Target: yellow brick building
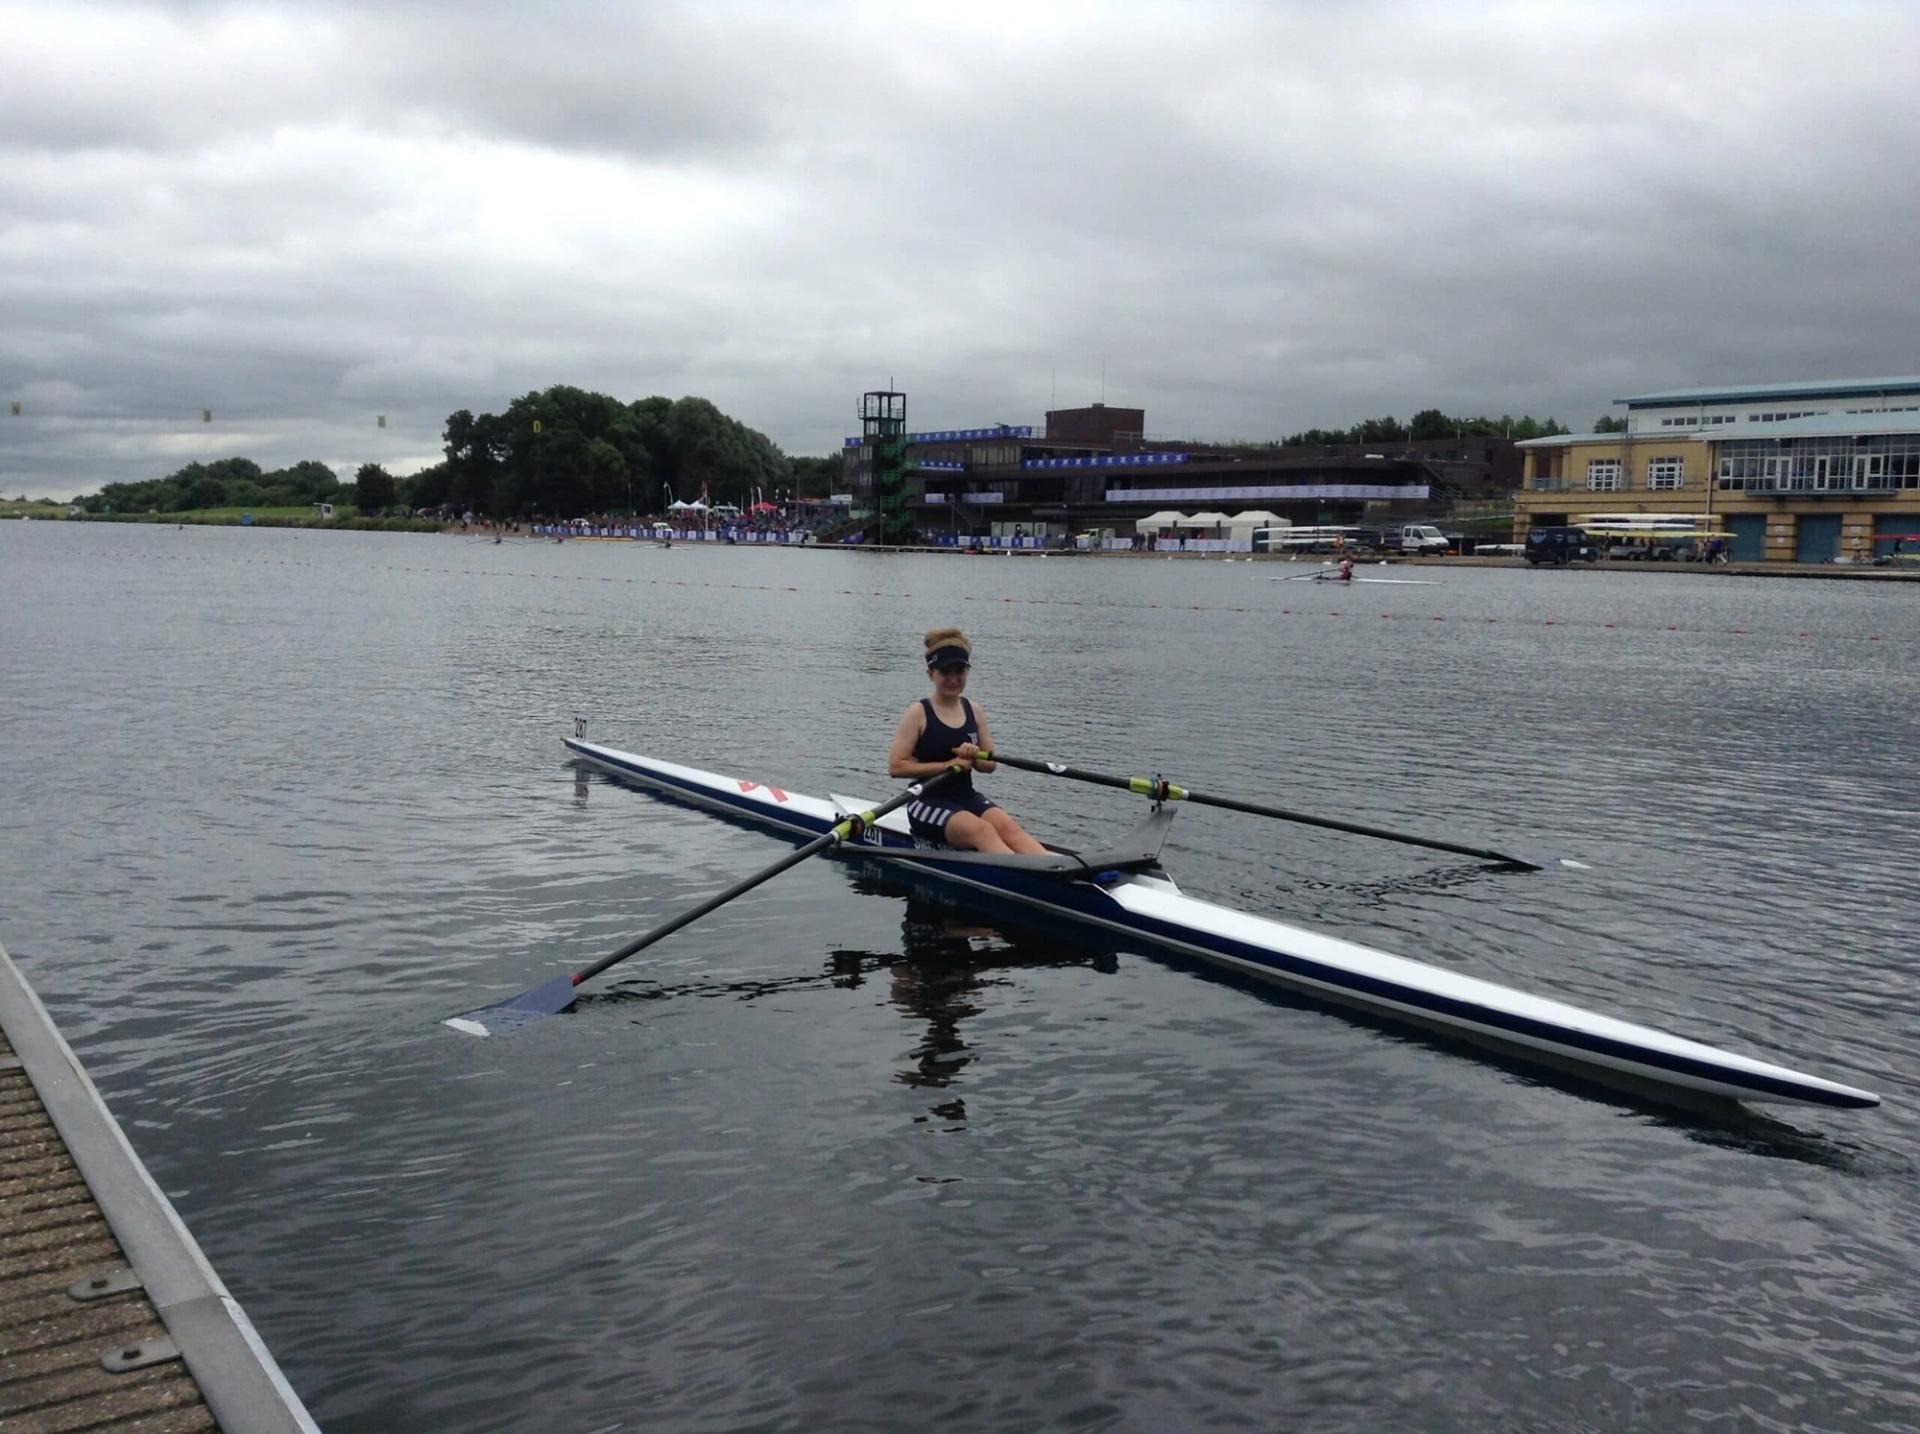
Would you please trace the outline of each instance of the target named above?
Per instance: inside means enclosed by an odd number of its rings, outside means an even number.
[[[1514,541],[1523,541],[1528,528],[1566,523],[1577,514],[1596,512],[1710,516],[1714,526],[1731,533],[1731,554],[1735,561],[1862,562],[1897,551],[1920,552],[1920,376],[1677,390],[1615,400],[1625,407],[1625,432],[1566,435],[1523,441],[1523,484],[1518,494]]]

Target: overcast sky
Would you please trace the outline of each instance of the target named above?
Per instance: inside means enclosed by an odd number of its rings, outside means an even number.
[[[1694,383],[1920,373],[1920,5],[999,4],[449,4],[0,4],[0,491],[63,496],[216,456],[414,469],[437,458],[444,417],[563,381],[620,396],[701,394],[797,455],[837,450],[863,388],[903,388],[913,429],[1043,421],[1046,408],[1096,401],[1143,407],[1153,434],[1255,439],[1414,409],[1548,415],[1583,429],[1621,394]]]

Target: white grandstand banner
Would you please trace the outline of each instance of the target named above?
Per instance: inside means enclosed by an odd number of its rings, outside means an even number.
[[[1138,488],[1126,490],[1109,490],[1104,497],[1111,503],[1151,502],[1188,504],[1197,501],[1236,503],[1249,500],[1303,501],[1337,499],[1389,500],[1395,499],[1427,500],[1430,485],[1303,484],[1298,485]]]

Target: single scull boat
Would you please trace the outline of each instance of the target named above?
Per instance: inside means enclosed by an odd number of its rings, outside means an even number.
[[[1880,1104],[1876,1094],[1652,1029],[1185,895],[1157,859],[1175,808],[1161,804],[1114,849],[1085,855],[1057,848],[1039,856],[997,855],[917,846],[900,813],[883,816],[842,849],[849,855],[900,863],[944,882],[1014,900],[1220,966],[1485,1044],[1510,1054],[1640,1090],[1691,1092],[1734,1100],[1860,1108]],[[830,801],[627,752],[575,737],[565,743],[579,757],[611,773],[798,835],[818,838],[869,804],[836,795]]]
[[[1418,580],[1362,577],[1343,578],[1333,572],[1324,574],[1303,575],[1297,578],[1283,577],[1272,577],[1267,580],[1283,582],[1303,580],[1319,582],[1343,582],[1391,585],[1438,585],[1437,580]]]

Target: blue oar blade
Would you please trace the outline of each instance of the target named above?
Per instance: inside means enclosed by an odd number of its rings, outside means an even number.
[[[566,1010],[577,997],[572,975],[566,974],[507,1000],[447,1019],[442,1023],[466,1034],[484,1036],[509,1033],[545,1017]]]

